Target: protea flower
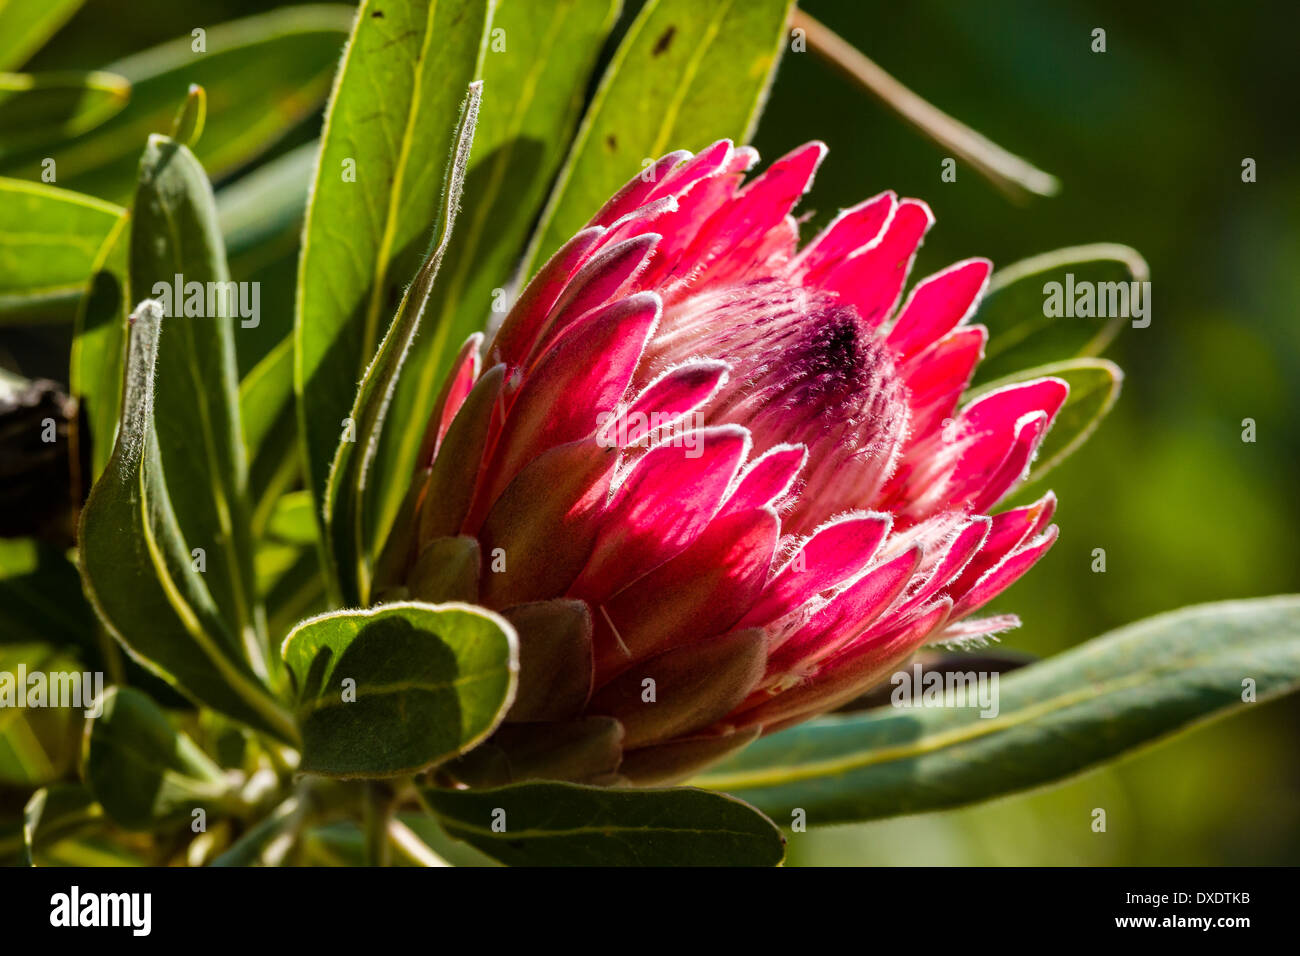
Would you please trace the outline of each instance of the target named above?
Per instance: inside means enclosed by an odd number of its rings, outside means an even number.
[[[963,260],[916,284],[899,308],[910,265],[933,217],[925,203],[886,192],[845,211],[801,250],[792,208],[809,186],[827,148],[816,142],[800,147],[742,186],[758,154],[720,140],[697,155],[672,152],[626,186],[532,278],[486,349],[477,335],[461,350],[431,419],[419,474],[380,571],[387,596],[473,601],[501,611],[520,632],[520,687],[507,721],[487,745],[451,769],[464,779],[501,781],[536,776],[640,784],[676,781],[752,740],[842,705],[878,683],[923,644],[989,634],[1018,624],[1010,615],[974,620],[972,615],[1024,573],[1056,539],[1051,493],[1029,506],[988,514],[1023,476],[1068,388],[1051,377],[999,390],[956,409],[987,339],[984,327],[967,324],[989,279],[988,260]]]

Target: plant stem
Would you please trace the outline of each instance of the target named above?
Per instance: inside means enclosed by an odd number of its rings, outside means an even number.
[[[919,130],[966,161],[1008,196],[1019,199],[1026,193],[1052,197],[1061,187],[1056,178],[1006,150],[931,104],[905,86],[847,41],[802,10],[796,8],[791,21],[792,27],[804,30],[812,49]]]
[[[382,781],[369,781],[364,785],[363,812],[363,830],[365,838],[365,859],[368,866],[391,866],[391,846],[389,834],[389,826],[395,805],[394,794],[390,785]]]

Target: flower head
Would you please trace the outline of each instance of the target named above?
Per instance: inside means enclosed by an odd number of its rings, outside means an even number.
[[[827,150],[819,142],[800,147],[745,184],[757,153],[721,140],[698,154],[671,153],[619,191],[532,279],[485,350],[478,335],[461,350],[431,419],[419,474],[380,571],[390,591],[425,600],[473,600],[502,611],[521,635],[521,687],[506,723],[464,772],[508,779],[538,774],[583,780],[655,783],[679,779],[757,737],[835,708],[870,689],[924,643],[985,635],[1016,625],[1014,617],[970,617],[1029,568],[1055,540],[1051,494],[1026,507],[988,514],[1022,478],[1068,388],[1051,377],[995,391],[958,408],[986,340],[984,328],[968,324],[990,275],[987,259],[961,261],[903,291],[913,258],[933,218],[926,204],[886,192],[845,211],[802,249],[792,212]]]

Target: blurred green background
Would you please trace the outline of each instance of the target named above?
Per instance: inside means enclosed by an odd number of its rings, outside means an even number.
[[[916,276],[974,254],[1002,264],[1062,246],[1112,240],[1138,248],[1151,266],[1153,310],[1149,329],[1125,329],[1107,352],[1128,374],[1118,406],[1084,450],[1050,477],[1059,500],[1060,541],[1042,563],[989,610],[1018,612],[1025,627],[1004,637],[1005,646],[1045,656],[1137,618],[1191,603],[1300,590],[1300,504],[1295,463],[1300,459],[1300,267],[1300,130],[1294,120],[1300,79],[1294,2],[1135,4],[1111,0],[880,3],[809,0],[803,6],[932,103],[1061,179],[1061,195],[1017,206],[960,163],[955,184],[939,179],[944,152],[810,53],[787,53],[754,143],[768,160],[809,139],[825,140],[832,150],[803,209],[815,211],[809,231],[840,208],[886,188],[928,200],[938,218],[918,261]],[[1056,788],[959,811],[790,835],[791,864],[1294,864],[1300,861],[1300,699],[1264,704]],[[30,65],[30,69],[89,68],[201,27],[280,5],[256,0],[92,0]],[[58,332],[46,329],[7,347],[51,362],[44,372],[62,378]],[[262,302],[290,302],[292,272]],[[1090,52],[1092,29],[1106,29],[1107,52]],[[1258,182],[1240,180],[1244,157],[1257,160]],[[1092,550],[1106,549],[1107,573],[1091,573]],[[1092,832],[1092,809],[1107,810],[1107,833]],[[1241,441],[1243,418],[1257,422],[1257,442]],[[306,127],[284,147],[313,135]]]

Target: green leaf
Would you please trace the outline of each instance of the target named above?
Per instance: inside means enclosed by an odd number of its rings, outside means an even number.
[[[1145,320],[1110,314],[1110,296],[1106,294],[1107,316],[1079,317],[1072,313],[1059,317],[1048,316],[1049,283],[1060,283],[1063,308],[1067,281],[1077,290],[1084,284],[1145,282],[1150,278],[1147,264],[1135,250],[1119,244],[1103,243],[1057,250],[1023,260],[996,272],[972,322],[985,325],[990,333],[985,356],[975,374],[975,384],[980,386],[1023,369],[1079,356],[1095,356],[1101,354],[1124,325]],[[1149,308],[1149,296],[1143,291],[1143,304]]]
[[[286,255],[296,253],[309,191],[319,152],[319,141],[311,141],[267,162],[217,192],[218,215],[232,270],[249,275]]]
[[[776,826],[760,812],[733,797],[690,788],[654,789],[612,789],[542,781],[481,790],[422,789],[421,796],[439,818],[447,832],[507,865],[560,866],[707,866],[726,865],[771,866],[782,862],[785,842]]]
[[[83,72],[68,71],[36,74],[0,73],[0,161],[40,147],[50,147],[95,128],[122,110],[130,98],[130,84],[121,76],[101,71]]]
[[[614,56],[596,92],[539,225],[523,274],[527,275],[577,232],[617,189],[641,169],[644,159],[656,159],[676,149],[697,150],[723,137],[745,142],[753,131],[786,40],[785,28],[793,0],[727,0],[706,4],[693,0],[649,0],[632,24]]]
[[[192,699],[290,742],[297,738],[292,722],[246,663],[239,643],[223,622],[181,534],[163,474],[154,424],[154,382],[162,313],[154,302],[146,302],[134,313],[130,331],[120,426],[113,453],[105,472],[96,483],[83,510],[79,532],[81,574],[86,593],[109,632],[151,670]]]
[[[92,266],[92,273],[77,306],[70,360],[70,392],[77,400],[84,416],[85,428],[77,418],[70,423],[77,442],[89,442],[91,451],[91,479],[97,479],[107,465],[117,428],[125,357],[127,318],[130,307],[128,280],[130,237],[130,215],[124,210],[104,240]]]
[[[1112,408],[1119,394],[1123,377],[1121,369],[1111,361],[1101,359],[1082,358],[1027,369],[972,390],[972,398],[1003,387],[1048,376],[1060,378],[1068,384],[1070,390],[1066,401],[1057,415],[1039,450],[1024,484],[1037,481],[1081,447]]]
[[[324,507],[330,554],[345,604],[369,605],[371,576],[367,500],[374,457],[400,371],[418,329],[454,227],[470,153],[481,94],[481,82],[471,84],[463,106],[456,139],[444,176],[443,199],[435,245],[403,298],[395,316],[361,382],[348,420],[354,423],[355,435],[339,443],[328,476]]]
[[[279,865],[292,845],[282,842],[280,838],[295,831],[302,823],[304,811],[300,797],[292,796],[281,803],[270,813],[247,831],[224,852],[209,864],[215,867],[238,867],[260,865]]]
[[[414,472],[427,418],[457,349],[474,332],[481,330],[492,309],[505,307],[497,298],[510,284],[532,226],[565,154],[582,107],[587,81],[621,4],[614,0],[554,0],[544,4],[526,0],[499,0],[492,18],[492,29],[504,31],[505,49],[490,43],[482,68],[486,94],[480,113],[467,177],[461,218],[392,402],[391,427],[381,439],[375,471],[377,504],[372,548],[381,547]]]
[[[91,721],[85,749],[85,779],[92,793],[113,821],[131,830],[144,830],[189,816],[194,809],[218,806],[232,794],[232,783],[222,771],[189,737],[173,728],[164,711],[142,692],[126,687],[112,687],[104,694],[102,714]]]
[[[118,207],[84,195],[38,183],[0,178],[0,322],[66,321],[72,317],[106,239],[118,227],[124,211]]]
[[[53,36],[82,5],[85,0],[0,0],[0,70],[10,70],[22,65]]]
[[[200,548],[203,574],[216,605],[233,632],[240,636],[255,672],[265,674],[265,657],[254,585],[247,494],[248,468],[242,439],[234,347],[235,290],[231,287],[212,192],[202,168],[188,148],[162,136],[152,136],[142,158],[130,252],[130,288],[136,293],[161,297],[164,314],[171,318],[160,344],[157,362],[158,392],[154,425],[172,504],[181,535],[191,555]]]
[[[191,84],[186,97],[178,111],[169,135],[174,141],[193,149],[202,134],[206,120],[207,107],[206,93],[203,87],[197,84]]]
[[[55,780],[64,775],[74,762],[85,710],[91,703],[82,699],[83,708],[47,706],[54,702],[52,676],[77,674],[84,693],[91,693],[95,688],[86,688],[80,662],[46,644],[0,644],[0,785],[9,784],[31,789]],[[44,704],[28,707],[41,686]],[[59,687],[66,686],[60,676]],[[33,684],[33,675],[40,675]]]
[[[412,774],[472,748],[492,732],[513,700],[518,666],[516,635],[506,620],[484,609],[455,604],[436,606],[402,601],[367,611],[337,611],[301,622],[285,639],[282,655],[297,685],[296,711],[303,738],[302,771],[330,776],[381,777]]]
[[[189,35],[107,66],[105,70],[124,77],[132,86],[130,104],[108,122],[46,154],[55,160],[59,184],[124,204],[129,198],[135,183],[136,160],[141,145],[152,133],[170,134],[176,114],[191,84],[203,85],[207,95],[207,123],[196,156],[218,181],[264,152],[296,124],[314,113],[326,94],[353,11],[342,5],[294,6],[204,29],[202,53],[194,48],[199,38]],[[42,157],[32,155],[6,166],[10,176],[39,179]]]
[[[81,784],[53,784],[34,793],[25,806],[23,823],[24,861],[27,865],[35,865],[43,848],[102,824],[104,817],[103,808],[95,802],[93,795]]]
[[[802,807],[810,824],[826,825],[949,808],[1059,781],[1196,723],[1255,705],[1245,702],[1248,685],[1260,701],[1300,687],[1300,596],[1281,596],[1188,607],[1135,623],[1042,662],[1022,668],[999,680],[996,716],[981,719],[979,706],[902,709],[883,707],[850,716],[825,718],[764,738],[696,780],[699,785],[730,792],[782,821]]]
[[[343,434],[357,384],[375,354],[386,325],[429,245],[430,225],[444,214],[440,196],[442,164],[458,138],[455,117],[467,86],[478,76],[488,9],[485,0],[363,0],[327,112],[320,157],[304,233],[296,303],[294,380],[306,486],[323,502],[328,472]]]

